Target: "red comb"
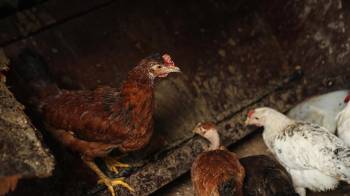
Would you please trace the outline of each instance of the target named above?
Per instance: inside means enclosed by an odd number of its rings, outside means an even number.
[[[165,53],[162,57],[164,61],[164,64],[168,66],[175,66],[175,65],[170,56],[171,55],[166,54]]]
[[[350,94],[346,96],[344,100],[345,103],[348,103],[350,100]]]
[[[254,110],[250,110],[247,115],[248,115],[249,119],[254,113]]]

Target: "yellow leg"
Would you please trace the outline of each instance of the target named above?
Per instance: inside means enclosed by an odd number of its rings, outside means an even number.
[[[83,158],[83,160],[87,165],[89,167],[97,174],[100,179],[98,181],[99,184],[103,184],[107,187],[110,192],[112,196],[116,196],[115,192],[113,187],[119,185],[120,185],[126,188],[131,192],[134,192],[134,189],[124,182],[122,178],[118,178],[112,179],[106,176],[98,167],[93,161],[87,160]]]
[[[116,174],[119,172],[118,169],[119,168],[129,168],[130,166],[130,165],[122,163],[118,161],[117,162],[117,158],[109,157],[105,157],[104,160],[106,165],[108,169]]]

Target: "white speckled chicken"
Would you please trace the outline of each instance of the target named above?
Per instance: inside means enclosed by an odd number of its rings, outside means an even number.
[[[340,112],[338,114],[336,119],[337,123],[337,133],[338,137],[344,141],[349,147],[350,145],[350,103],[349,105],[350,97],[350,91],[349,94],[345,99],[344,102],[347,104],[345,108]]]
[[[295,121],[275,110],[267,107],[261,107],[253,110],[249,112],[246,122],[247,125],[254,125],[260,127],[264,127],[263,138],[266,144],[280,162],[287,170],[291,175],[296,192],[302,196],[306,196],[306,188],[315,191],[324,191],[334,189],[338,184],[340,180],[350,182],[350,150],[344,142],[324,128],[314,124],[310,123]]]

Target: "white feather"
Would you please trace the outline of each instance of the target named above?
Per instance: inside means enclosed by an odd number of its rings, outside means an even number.
[[[270,149],[281,163],[291,174],[296,191],[302,195],[306,194],[304,188],[308,188],[315,191],[322,191],[335,188],[340,180],[349,181],[350,177],[350,150],[344,142],[328,131],[324,128],[314,124],[303,122],[297,122],[270,108],[262,108],[266,111],[257,111],[265,118],[262,123],[264,127],[263,137],[265,142]]]
[[[350,104],[346,104],[348,105],[337,115],[337,133],[338,137],[344,141],[349,147],[350,145]]]
[[[316,96],[308,99],[294,107],[293,109],[288,112],[288,116],[293,119],[310,122],[320,125],[324,127],[333,134],[336,130],[336,121],[335,117],[340,111],[344,109],[345,105],[344,100],[345,96],[348,94],[349,90],[340,90]]]

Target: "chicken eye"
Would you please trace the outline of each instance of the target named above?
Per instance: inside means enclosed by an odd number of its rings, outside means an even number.
[[[162,65],[158,64],[155,63],[155,64],[150,65],[152,66],[151,69],[156,70],[157,69],[161,69],[162,67]]]
[[[253,117],[257,120],[259,120],[259,118],[257,117]]]

